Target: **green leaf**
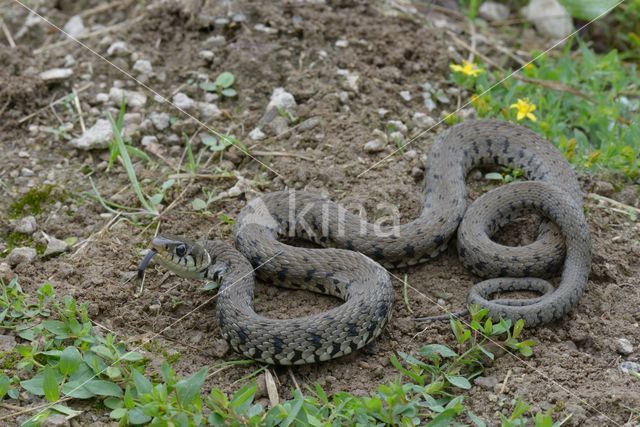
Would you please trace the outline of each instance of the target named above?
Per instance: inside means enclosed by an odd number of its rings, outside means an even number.
[[[122,389],[116,384],[112,382],[104,380],[99,380],[93,379],[84,386],[92,393],[99,396],[123,397]]]
[[[83,361],[82,356],[77,348],[73,346],[69,346],[64,349],[60,355],[60,360],[58,366],[58,368],[63,375],[68,376],[75,372]]]
[[[107,376],[111,379],[115,379],[119,378],[123,375],[122,374],[121,370],[117,367],[113,366],[108,366],[110,367],[107,367],[105,372]]]
[[[199,85],[200,88],[208,92],[216,92],[218,87],[215,82],[204,82]]]
[[[501,181],[503,180],[503,176],[499,173],[496,172],[493,172],[485,174],[485,179],[490,180],[494,180]]]
[[[457,353],[444,345],[438,344],[431,344],[423,346],[419,351],[419,354],[426,357],[430,357],[435,354],[442,356],[443,358],[456,357]]]
[[[564,6],[572,17],[588,21],[595,19],[614,7],[618,4],[618,0],[560,0],[560,3]]]
[[[176,385],[176,394],[179,400],[182,405],[192,403],[196,396],[200,396],[200,390],[206,378],[207,368],[202,368],[190,377],[179,381]]]
[[[141,353],[133,351],[129,351],[121,356],[120,359],[121,360],[133,362],[139,361],[144,359],[144,357]]]
[[[522,331],[524,327],[524,322],[522,319],[518,319],[520,320],[517,320],[514,326],[513,331],[512,337],[515,338],[517,338],[520,334]]]
[[[486,427],[486,423],[479,417],[474,413],[472,411],[468,411],[467,414],[467,415],[472,422],[478,427]]]
[[[238,413],[242,413],[250,406],[253,401],[253,398],[258,387],[254,384],[246,384],[235,393],[232,398],[230,404],[233,409]]]
[[[202,285],[201,291],[208,291],[213,290],[219,288],[220,284],[218,282],[214,281],[207,281],[203,287]]]
[[[215,83],[216,85],[221,87],[224,88],[229,88],[235,81],[235,77],[232,73],[228,72],[223,72],[216,78]]]
[[[44,367],[43,374],[43,389],[46,400],[50,402],[56,402],[59,398],[59,389],[55,371],[53,367],[48,365]]]
[[[51,406],[51,409],[55,410],[55,411],[68,416],[73,417],[80,415],[83,411],[78,411],[68,407],[62,404],[55,404]]]
[[[132,408],[128,413],[128,420],[130,424],[137,425],[144,424],[149,422],[152,418],[144,413],[141,408]]]
[[[147,163],[151,161],[150,157],[143,151],[137,148],[130,145],[126,145],[126,148],[129,154],[136,157],[140,158]]]
[[[65,339],[70,337],[69,331],[66,324],[64,322],[57,320],[47,320],[43,322],[43,324],[46,330],[47,330],[55,335],[57,339]]]
[[[122,408],[124,407],[124,403],[122,399],[121,398],[111,397],[107,397],[103,402],[106,407],[110,409],[115,409]]]
[[[225,96],[228,97],[233,97],[237,96],[237,92],[235,89],[231,88],[224,88],[221,93]]]
[[[10,382],[10,378],[6,375],[4,374],[0,374],[0,400],[2,400],[7,393],[9,389]]]
[[[174,185],[175,181],[174,179],[168,179],[161,185],[161,189],[164,191],[168,190],[170,188]]]
[[[134,369],[132,372],[135,386],[138,393],[141,394],[148,394],[152,392],[153,387],[151,382],[143,375],[138,371]]]
[[[162,193],[157,193],[155,194],[149,198],[149,202],[152,206],[156,206],[160,204],[162,201],[164,197],[164,194]]]
[[[203,200],[199,198],[195,198],[192,202],[192,209],[197,211],[206,209],[207,207],[207,203]]]
[[[455,376],[445,375],[446,379],[453,385],[459,388],[461,388],[467,390],[471,388],[471,385],[467,378],[460,376]]]
[[[451,425],[451,421],[457,416],[457,411],[451,408],[450,409],[446,409],[436,416],[435,418],[425,425],[425,427],[446,427]]]
[[[118,408],[113,410],[112,410],[109,416],[110,416],[110,418],[118,420],[119,419],[120,419],[126,415],[128,411],[126,408]]]

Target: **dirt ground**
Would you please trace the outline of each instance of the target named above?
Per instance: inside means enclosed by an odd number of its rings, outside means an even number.
[[[45,17],[62,28],[72,15],[81,14],[86,30],[82,46],[67,39],[17,3],[3,0],[0,5],[5,23],[16,38],[16,49],[0,43],[0,244],[8,245],[10,229],[8,206],[32,188],[52,184],[54,189],[37,218],[36,244],[42,231],[58,238],[78,237],[70,252],[14,267],[25,290],[32,291],[49,279],[59,295],[69,294],[89,304],[89,314],[99,325],[113,331],[133,346],[163,331],[145,351],[152,359],[180,352],[176,368],[181,375],[238,358],[221,338],[213,313],[215,300],[170,326],[212,296],[193,283],[150,268],[141,294],[135,275],[140,256],[156,229],[113,216],[86,195],[91,191],[89,175],[102,195],[114,202],[131,205],[136,202],[124,169],[118,164],[107,171],[108,149],[75,150],[67,139],[82,134],[80,116],[88,129],[108,111],[117,116],[117,103],[100,96],[116,86],[148,95],[145,105],[128,108],[132,143],[138,147],[143,136],[158,137],[150,149],[151,163],[136,160],[136,170],[146,188],[156,188],[176,171],[184,152],[183,134],[192,139],[196,153],[201,148],[199,124],[115,68],[119,67],[170,100],[178,91],[201,103],[207,99],[197,84],[226,70],[235,73],[238,97],[211,101],[222,111],[206,124],[222,132],[232,134],[254,151],[277,153],[255,156],[262,164],[231,149],[210,161],[195,180],[178,178],[166,199],[178,203],[162,217],[160,232],[231,240],[231,228],[219,216],[235,217],[248,199],[260,193],[291,188],[320,192],[345,205],[363,203],[371,219],[385,213],[374,211],[381,202],[398,208],[403,221],[416,216],[420,208],[421,161],[440,126],[362,176],[357,176],[396,149],[391,141],[382,152],[368,153],[362,147],[392,120],[403,121],[407,138],[423,130],[413,114],[420,111],[436,119],[460,105],[461,93],[448,81],[449,65],[469,54],[451,41],[450,32],[464,38],[464,23],[438,8],[404,12],[385,3],[302,1],[277,2],[215,1],[114,1],[106,14],[98,2],[29,2]],[[538,343],[530,360],[503,354],[484,374],[498,380],[496,388],[473,387],[465,404],[486,420],[497,420],[496,412],[508,413],[515,397],[533,404],[535,409],[553,408],[572,425],[622,425],[640,414],[640,383],[618,370],[622,360],[640,361],[640,227],[627,216],[587,197],[586,203],[593,239],[593,265],[587,292],[577,308],[561,322],[525,331]],[[422,328],[413,316],[439,314],[436,300],[451,309],[461,309],[474,278],[459,263],[453,247],[430,263],[394,273],[400,279],[406,272],[409,283],[426,296],[410,290],[408,300],[414,314],[403,303],[401,282],[396,280],[396,301],[392,320],[372,350],[325,363],[273,371],[284,399],[293,388],[319,383],[330,392],[343,390],[364,396],[398,375],[388,360],[397,351],[409,352],[426,343],[452,343],[452,336],[447,321]],[[334,299],[304,292],[257,285],[256,311],[280,319],[321,311],[338,304]],[[259,125],[274,88],[282,87],[297,100],[296,123],[263,125],[267,138],[254,142],[248,134]],[[206,214],[192,210],[193,198],[206,198],[205,190],[225,191],[234,186],[238,178],[211,178],[219,166],[247,179],[247,188],[240,195],[211,203]],[[233,392],[257,366],[231,366],[211,376],[207,385]],[[424,82],[443,90],[450,101],[428,112],[420,95]],[[637,186],[616,182],[607,196],[637,205]],[[73,76],[45,84],[37,74],[55,68],[73,68]],[[172,125],[160,131],[146,119],[154,112],[168,112]],[[603,178],[582,174],[585,193],[602,190]],[[82,114],[70,103],[51,103],[69,94],[74,87],[78,93]],[[132,69],[137,59],[147,59],[153,66],[151,74]],[[632,354],[619,354],[619,338],[627,338],[634,346]],[[84,422],[109,422],[106,414],[94,413]],[[487,181],[473,181],[472,196],[488,187]],[[506,60],[486,44],[478,46],[499,61]],[[115,42],[126,42],[126,50],[107,53]],[[412,100],[403,99],[401,91],[410,91]],[[188,111],[198,118],[201,112],[196,108]]]

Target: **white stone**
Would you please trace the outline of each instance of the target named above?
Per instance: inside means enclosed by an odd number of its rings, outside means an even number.
[[[410,92],[408,91],[402,91],[399,93],[401,98],[407,102],[412,100],[412,96]]]
[[[37,229],[37,222],[35,216],[27,216],[13,223],[13,230],[16,232],[29,235],[33,234]]]
[[[560,39],[569,36],[574,30],[573,23],[571,17],[564,7],[556,0],[531,0],[528,5],[521,9],[522,15],[528,20],[533,23],[539,33],[546,37],[554,39]]]
[[[337,74],[342,76],[346,79],[341,84],[344,89],[350,90],[357,93],[359,90],[359,82],[360,76],[346,69],[338,69]]]
[[[619,338],[616,342],[616,351],[622,355],[628,355],[632,354],[634,350],[633,346],[629,340],[625,338]]]
[[[202,119],[209,120],[215,118],[220,117],[222,113],[216,104],[209,103],[203,102],[198,102],[198,109],[200,113]]]
[[[437,121],[433,118],[424,113],[420,112],[415,112],[412,117],[414,124],[418,127],[422,129],[428,129],[436,125]]]
[[[141,145],[145,147],[149,146],[150,145],[156,144],[158,143],[158,139],[156,136],[150,135],[146,135],[142,137],[141,141]]]
[[[250,139],[254,141],[258,141],[262,140],[266,138],[266,134],[258,127],[255,127],[249,134]]]
[[[188,110],[192,109],[195,105],[195,101],[187,95],[181,92],[175,94],[172,100],[173,104],[177,107],[183,110]]]
[[[97,93],[95,98],[96,102],[102,104],[108,102],[110,98],[108,93]]]
[[[147,97],[144,93],[140,92],[125,90],[116,87],[112,87],[109,93],[110,100],[116,105],[120,105],[121,101],[124,95],[127,106],[133,108],[139,108],[144,106],[147,101]]]
[[[130,52],[127,44],[123,41],[117,41],[113,43],[112,43],[107,50],[107,55],[112,56],[122,56],[126,55]]]
[[[37,253],[35,249],[28,247],[19,247],[13,249],[6,259],[11,266],[15,266],[19,264],[26,263],[30,263],[34,261],[37,257]]]
[[[214,58],[214,52],[209,50],[203,50],[199,52],[198,55],[201,59],[208,61],[212,61]]]
[[[349,44],[348,40],[344,39],[339,39],[335,42],[335,46],[338,47],[345,48],[349,46]]]
[[[73,37],[76,37],[80,35],[85,31],[85,27],[83,23],[82,17],[78,15],[74,15],[76,16],[71,17],[64,26],[63,29],[67,34]]]
[[[64,66],[67,68],[74,66],[76,64],[76,60],[75,59],[71,54],[67,54],[64,58]]]
[[[297,104],[293,95],[280,86],[274,89],[272,94],[268,105],[267,106],[267,111],[273,108],[280,109],[292,114],[295,113],[295,109],[297,108]]]
[[[41,79],[46,82],[55,82],[64,80],[70,78],[73,74],[73,70],[69,68],[55,68],[43,72],[39,74]]]
[[[35,175],[34,171],[28,168],[22,168],[21,171],[21,176],[26,177],[31,177]]]
[[[153,68],[149,60],[146,60],[140,59],[135,62],[133,66],[133,70],[138,72],[139,73],[150,77],[153,72]]]
[[[364,145],[364,151],[368,153],[375,153],[380,152],[384,150],[386,145],[382,140],[378,139],[374,139],[369,141]]]
[[[162,130],[167,129],[170,125],[170,118],[169,114],[162,112],[151,112],[148,117],[149,119],[157,130]]]
[[[45,237],[48,241],[46,249],[43,256],[48,256],[65,252],[69,249],[69,245],[64,241],[61,240],[54,237],[45,235]]]
[[[484,19],[491,22],[496,21],[503,21],[509,18],[510,11],[508,6],[496,2],[490,1],[484,1],[478,10],[478,15]]]
[[[95,124],[79,137],[75,138],[70,141],[71,145],[79,149],[86,150],[107,148],[113,137],[113,132],[111,123],[107,120],[103,119],[99,119]]]
[[[265,26],[265,25],[260,23],[255,25],[254,28],[256,31],[263,32],[269,34],[277,34],[278,30],[274,28]]]
[[[388,120],[387,123],[388,128],[392,128],[399,132],[403,134],[406,134],[408,130],[407,126],[401,121],[397,120]]]

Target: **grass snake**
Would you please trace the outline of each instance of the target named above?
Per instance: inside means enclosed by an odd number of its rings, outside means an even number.
[[[196,241],[171,236],[155,237],[153,247],[139,268],[141,273],[156,252],[159,263],[182,277],[220,280],[216,314],[223,335],[237,352],[266,363],[287,365],[318,362],[346,355],[365,346],[380,334],[391,315],[394,294],[387,268],[397,268],[424,262],[442,252],[457,229],[457,244],[460,261],[476,275],[486,279],[471,287],[468,302],[487,308],[492,318],[524,319],[526,325],[538,325],[560,319],[577,304],[586,287],[591,261],[590,233],[583,212],[581,191],[575,173],[559,151],[528,128],[501,121],[479,120],[459,124],[439,134],[430,150],[425,166],[424,200],[419,216],[413,221],[394,227],[383,227],[369,223],[321,195],[298,191],[284,191],[265,194],[250,201],[241,211],[235,223],[235,248],[225,242],[208,240]],[[255,274],[264,282],[290,288],[310,290],[340,298],[345,303],[325,312],[304,317],[281,320],[268,318],[255,313],[253,307]],[[508,184],[487,192],[468,207],[465,177],[471,169],[489,165],[502,165],[522,170],[527,181]],[[537,241],[525,246],[511,247],[496,243],[490,239],[503,226],[522,214],[537,211],[549,220],[540,225]],[[542,296],[529,299],[490,299],[495,294],[510,291],[534,291]],[[325,248],[305,248],[288,245],[286,239],[292,237],[309,240]],[[557,288],[541,278],[552,276],[564,262],[560,284]]]

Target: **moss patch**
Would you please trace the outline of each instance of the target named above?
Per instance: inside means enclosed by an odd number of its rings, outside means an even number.
[[[37,187],[31,189],[11,204],[8,209],[8,213],[9,217],[14,219],[23,217],[27,215],[37,215],[41,213],[45,206],[55,203],[57,201],[64,201],[65,197],[65,193],[52,185],[48,184]]]

